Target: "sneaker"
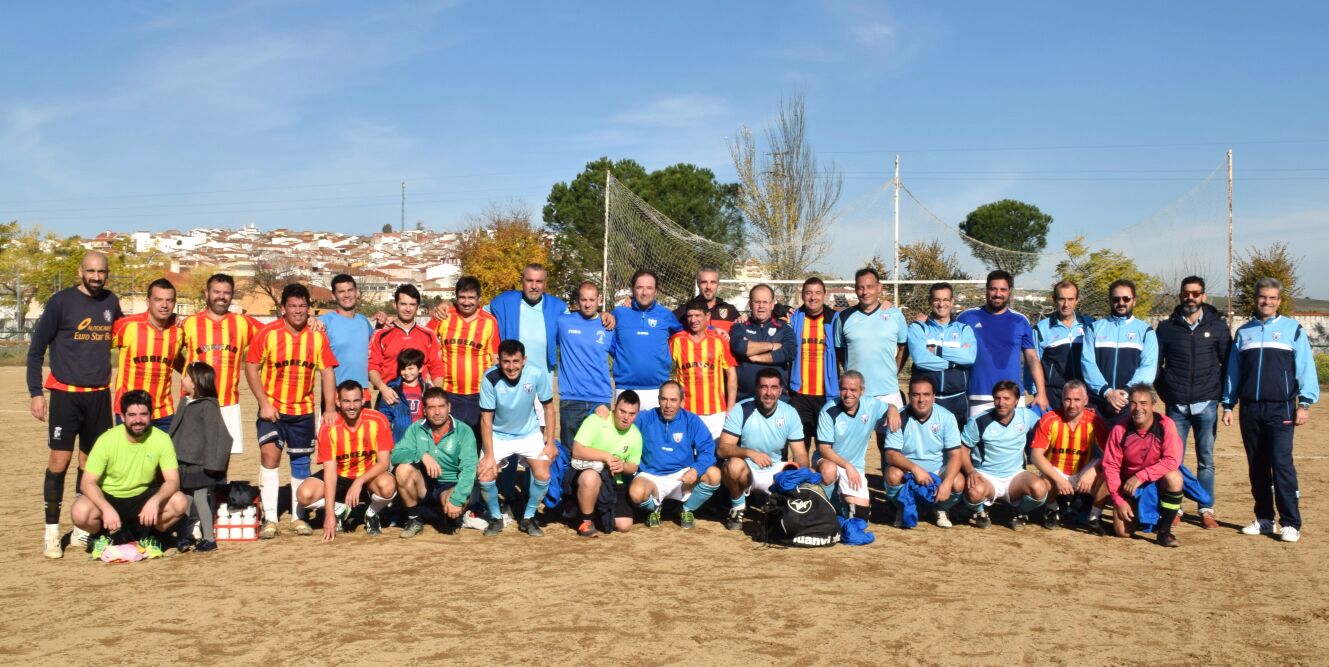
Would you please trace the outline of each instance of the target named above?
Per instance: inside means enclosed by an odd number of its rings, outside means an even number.
[[[989,528],[992,524],[990,516],[986,511],[980,511],[974,515],[973,520],[976,528],[984,529]]]
[[[185,536],[183,537],[178,537],[175,543],[176,550],[180,553],[185,553],[193,549],[195,545],[194,539]]]
[[[1247,535],[1267,535],[1274,534],[1274,530],[1273,521],[1261,519],[1255,519],[1252,523],[1241,529],[1241,533]]]
[[[1212,510],[1201,510],[1200,516],[1201,526],[1204,529],[1211,529],[1218,528],[1219,524],[1216,519]]]
[[[727,517],[724,524],[727,530],[738,530],[742,528],[745,512],[745,508],[732,508]]]
[[[408,539],[414,537],[422,532],[423,528],[423,522],[418,518],[409,518],[398,536],[403,539]]]
[[[1044,512],[1042,523],[1043,527],[1048,530],[1053,530],[1059,528],[1059,511],[1049,509]]]
[[[577,534],[582,537],[591,538],[597,538],[600,536],[600,532],[596,527],[593,521],[589,520],[582,520],[577,527]]]
[[[505,523],[501,516],[497,518],[489,520],[486,527],[483,532],[484,537],[493,537],[498,535],[503,531]]]
[[[954,526],[947,512],[943,510],[937,511],[935,523],[938,528],[950,528]]]
[[[1156,543],[1164,547],[1173,548],[1180,547],[1177,538],[1170,532],[1161,533],[1156,537]]]
[[[661,511],[658,507],[649,514],[646,520],[646,526],[649,528],[653,528],[661,525]]]
[[[279,527],[277,521],[263,521],[259,535],[260,539],[269,540],[278,537],[279,533]]]
[[[299,536],[308,536],[313,534],[313,528],[308,522],[302,519],[294,519],[291,523],[292,528],[294,533]]]
[[[693,511],[686,510],[682,510],[680,517],[680,525],[682,529],[689,530],[695,528],[695,516]]]
[[[349,532],[352,530],[349,526],[349,520],[352,510],[351,505],[344,504],[335,510],[336,514],[336,533]]]
[[[1290,543],[1297,542],[1300,538],[1300,532],[1297,528],[1289,526],[1283,526],[1279,534],[1281,541]]]
[[[161,558],[164,554],[159,541],[156,537],[149,536],[143,538],[138,541],[139,550],[144,554],[147,559]]]
[[[91,552],[91,558],[94,560],[99,560],[107,547],[111,546],[112,542],[110,536],[105,534],[100,534],[93,542]]]
[[[70,536],[70,544],[82,547],[86,547],[90,536],[88,532],[76,526],[74,526],[71,531]]]
[[[1090,520],[1087,526],[1088,530],[1093,534],[1100,537],[1106,536],[1108,534],[1108,530],[1101,517],[1091,520]]]
[[[44,537],[43,557],[50,559],[59,559],[63,557],[63,551],[61,543],[61,535],[57,532],[48,532]]]
[[[526,533],[532,537],[542,537],[544,534],[542,530],[534,518],[523,518],[519,524],[519,530]]]
[[[366,534],[370,536],[378,536],[382,535],[382,520],[380,515],[376,513],[374,514],[366,514],[364,521]]]
[[[215,550],[219,547],[216,542],[212,540],[205,540],[201,540],[195,545],[194,550],[198,552],[207,552]]]
[[[1022,531],[1025,527],[1027,523],[1027,518],[1025,515],[1016,513],[1012,518],[1010,528],[1015,531]]]
[[[461,527],[485,531],[490,523],[473,511],[468,510],[463,515],[461,521]]]

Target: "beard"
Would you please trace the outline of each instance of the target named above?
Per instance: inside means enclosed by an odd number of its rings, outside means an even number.
[[[1192,304],[1182,303],[1182,313],[1188,316],[1194,314],[1199,311],[1201,307],[1199,303]]]

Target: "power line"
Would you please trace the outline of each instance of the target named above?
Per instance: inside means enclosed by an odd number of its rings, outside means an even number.
[[[1195,142],[1147,144],[1100,144],[986,147],[953,147],[898,149],[868,149],[835,151],[819,150],[818,154],[870,154],[893,153],[937,153],[1029,151],[1080,150],[1107,150],[1130,149],[1198,147],[1254,145],[1329,144],[1329,139],[1304,139],[1302,140],[1271,140]]]

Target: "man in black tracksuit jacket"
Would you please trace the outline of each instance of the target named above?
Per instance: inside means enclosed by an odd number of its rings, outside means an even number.
[[[1203,279],[1193,276],[1183,279],[1179,296],[1180,302],[1168,319],[1160,321],[1156,328],[1159,353],[1159,368],[1156,385],[1159,394],[1165,403],[1167,416],[1175,422],[1179,436],[1184,447],[1188,431],[1194,429],[1198,479],[1213,501],[1215,472],[1213,452],[1218,420],[1218,406],[1222,397],[1225,368],[1232,339],[1228,323],[1215,308],[1207,304]],[[1207,529],[1218,527],[1211,503],[1199,505],[1202,526]]]

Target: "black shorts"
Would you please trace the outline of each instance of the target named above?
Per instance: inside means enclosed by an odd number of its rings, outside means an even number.
[[[90,452],[96,440],[112,426],[111,394],[109,390],[86,392],[73,392],[50,390],[48,425],[48,447],[52,450],[72,452],[76,438],[81,452],[86,453]]]
[[[614,518],[633,518],[634,507],[629,498],[628,491],[629,483],[616,483],[614,493]],[[579,470],[574,468],[569,468],[571,494],[566,498],[575,505],[577,501],[576,494],[577,483],[582,474],[591,474],[599,477],[600,472],[592,469]],[[597,511],[601,508],[597,498]]]
[[[789,396],[789,402],[795,409],[801,421],[806,439],[810,442],[815,438],[820,413],[829,399],[825,396],[809,395],[791,392]]]
[[[141,525],[137,517],[150,498],[160,491],[160,486],[151,486],[141,494],[127,498],[118,498],[105,493],[104,496],[109,504],[113,507],[120,518],[122,527],[120,531],[127,531],[132,534],[138,532],[143,528],[150,528]]]
[[[347,477],[337,476],[336,487],[334,498],[336,502],[346,503],[353,506],[370,502],[370,490],[368,484],[363,485],[361,491],[360,498],[352,502],[346,501],[346,495],[355,480]],[[321,470],[312,477],[324,482],[323,471]]]
[[[451,415],[469,426],[478,434],[480,418],[479,394],[460,394],[448,392],[451,409]],[[480,439],[477,437],[477,446]]]
[[[441,505],[442,496],[450,490],[456,488],[456,482],[439,482],[426,476],[425,478],[426,488],[426,504],[437,506]]]

